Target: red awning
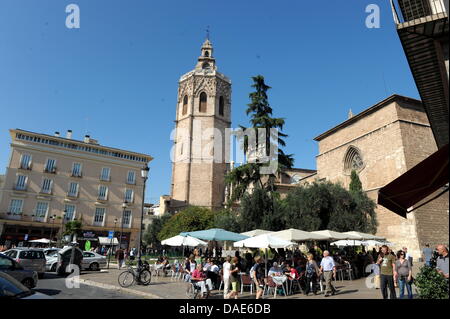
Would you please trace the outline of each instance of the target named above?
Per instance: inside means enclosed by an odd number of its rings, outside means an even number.
[[[379,190],[378,199],[379,204],[400,215],[405,218],[409,208],[441,188],[449,182],[449,173],[448,169],[449,159],[449,149],[447,144],[424,160],[396,179]]]

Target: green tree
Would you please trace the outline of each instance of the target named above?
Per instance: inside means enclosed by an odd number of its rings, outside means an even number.
[[[160,242],[157,236],[162,229],[166,222],[171,218],[171,214],[164,214],[161,216],[159,216],[153,219],[152,223],[148,225],[146,230],[143,236],[143,240],[145,243],[147,245],[155,247],[159,247],[160,246]]]
[[[329,182],[319,183],[315,182],[309,185],[297,187],[288,194],[285,200],[283,216],[286,224],[291,225],[291,227],[309,231],[328,229],[342,232],[349,231],[357,231],[375,233],[377,224],[376,221],[375,204],[366,194],[361,192],[355,193],[348,191],[340,185]]]
[[[75,220],[65,223],[65,229],[63,233],[63,236],[69,235],[74,236],[72,235],[77,235],[77,236],[81,235],[82,229],[82,224],[80,220],[76,220],[75,218]]]
[[[214,227],[224,229],[228,231],[235,232],[239,232],[241,227],[238,220],[238,216],[233,212],[229,210],[225,209],[222,210],[217,212],[215,212],[214,219]]]
[[[293,166],[294,160],[291,154],[285,154],[282,148],[286,146],[284,139],[287,135],[282,132],[285,121],[283,118],[276,118],[272,117],[273,110],[268,101],[268,97],[267,92],[271,87],[265,84],[263,76],[259,75],[252,78],[254,83],[252,87],[256,90],[248,95],[251,101],[245,113],[250,116],[250,123],[255,131],[256,145],[251,145],[257,149],[265,146],[265,154],[271,162],[275,161],[279,171]],[[267,166],[267,163],[260,162],[257,158],[254,163],[247,163],[232,170],[226,177],[226,183],[232,187],[232,195],[230,199],[232,201],[240,200],[244,195],[250,185],[257,186],[257,185],[270,191],[274,191],[275,174],[270,174],[265,178],[264,183],[260,173],[262,166]],[[275,146],[271,132],[273,128],[278,130],[278,138],[277,142],[278,150],[277,159],[271,158],[271,153]],[[244,136],[242,148],[247,156],[250,151],[257,151],[254,149],[249,150],[248,140],[248,136]],[[259,140],[258,129],[265,129],[265,140]],[[241,128],[246,129],[242,125]]]
[[[358,192],[362,192],[362,184],[356,171],[352,169],[351,174],[351,181],[349,185],[349,188],[350,192],[354,193]]]
[[[170,217],[170,218],[163,226],[160,232],[158,233],[157,238],[160,241],[177,235],[181,232],[187,232],[200,230],[209,229],[214,227],[214,213],[209,209],[195,206],[191,206],[178,213]]]
[[[415,280],[415,284],[417,288],[420,299],[449,299],[449,281],[436,271],[434,267],[422,266],[420,271]]]

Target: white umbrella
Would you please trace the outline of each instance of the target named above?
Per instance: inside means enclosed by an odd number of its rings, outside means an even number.
[[[369,246],[381,246],[383,245],[392,246],[395,244],[390,242],[385,241],[367,240],[362,242],[362,245]]]
[[[350,232],[345,232],[342,234],[346,234],[351,235],[356,237],[360,237],[357,239],[364,240],[385,240],[385,238],[383,237],[378,236],[366,233],[359,232],[355,231],[348,231]]]
[[[360,239],[360,238],[354,235],[347,234],[339,232],[328,230],[323,230],[319,231],[315,231],[311,233],[322,235],[325,236],[326,236],[328,240],[356,240]]]
[[[338,240],[340,241],[332,242],[331,245],[340,246],[358,246],[363,245],[363,242],[358,240]]]
[[[266,264],[265,270],[265,274],[267,277],[267,248],[286,248],[290,246],[296,245],[295,243],[281,239],[270,234],[264,234],[253,237],[247,239],[235,242],[234,247],[260,248],[266,248],[265,264]]]
[[[27,242],[32,243],[41,243],[46,244],[50,243],[50,240],[45,238],[40,238],[42,239],[30,240]],[[52,242],[54,242],[53,240]]]
[[[299,241],[321,240],[327,240],[328,238],[329,237],[323,235],[314,233],[291,228],[286,230],[271,233],[271,235],[285,240],[292,241],[301,242]]]
[[[257,229],[249,231],[245,232],[239,234],[244,235],[251,237],[252,237],[264,234],[271,233],[273,232],[265,230],[260,229]]]
[[[161,243],[162,245],[175,246],[189,246],[194,247],[201,246],[205,246],[208,244],[207,243],[199,239],[189,236],[184,236],[178,235],[173,237],[172,237],[162,241]]]

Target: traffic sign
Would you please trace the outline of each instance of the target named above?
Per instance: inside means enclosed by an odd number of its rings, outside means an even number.
[[[109,231],[108,235],[108,239],[112,239],[114,235],[114,231]]]

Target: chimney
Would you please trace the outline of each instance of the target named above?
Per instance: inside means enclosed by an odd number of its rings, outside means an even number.
[[[67,130],[66,138],[68,139],[72,139],[72,130]]]
[[[57,132],[57,130],[54,134],[55,137],[60,137],[60,132]]]
[[[90,141],[90,136],[89,135],[85,135],[84,140],[85,143],[89,143]]]

